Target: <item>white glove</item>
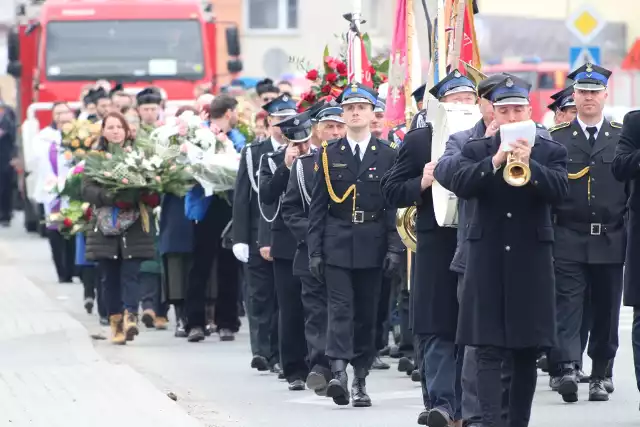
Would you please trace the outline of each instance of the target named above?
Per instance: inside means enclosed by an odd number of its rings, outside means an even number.
[[[242,243],[237,243],[232,246],[232,250],[234,255],[240,262],[247,263],[249,259],[249,248],[248,244]]]

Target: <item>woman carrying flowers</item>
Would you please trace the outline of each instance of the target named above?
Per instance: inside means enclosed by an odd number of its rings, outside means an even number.
[[[153,237],[149,232],[144,230],[142,219],[145,214],[140,211],[145,208],[143,204],[153,207],[159,205],[159,197],[155,194],[150,194],[143,192],[114,192],[85,175],[82,185],[82,198],[94,206],[94,214],[95,226],[87,232],[86,253],[87,259],[97,261],[103,281],[105,297],[114,344],[125,344],[127,340],[132,340],[138,333],[138,308],[140,297],[140,287],[138,278],[141,261],[149,259],[153,259],[155,255]],[[102,134],[99,147],[107,156],[117,147],[122,147],[129,142],[130,134],[126,119],[119,112],[109,112],[102,122]]]

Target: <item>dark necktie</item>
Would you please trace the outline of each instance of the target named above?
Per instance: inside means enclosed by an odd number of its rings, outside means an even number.
[[[361,162],[360,149],[359,144],[356,144],[354,152],[354,156],[356,163],[357,168],[359,169],[360,167]]]
[[[593,126],[594,127],[587,127],[586,130],[589,134],[588,142],[590,143],[590,144],[592,148],[595,144],[596,140],[595,135],[597,131],[597,127]]]

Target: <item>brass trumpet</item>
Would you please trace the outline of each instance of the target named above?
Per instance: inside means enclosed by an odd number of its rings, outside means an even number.
[[[511,152],[508,155],[505,167],[504,166],[503,176],[504,180],[510,185],[516,187],[520,187],[526,185],[530,181],[531,175],[531,171],[528,165],[521,161],[515,154]]]

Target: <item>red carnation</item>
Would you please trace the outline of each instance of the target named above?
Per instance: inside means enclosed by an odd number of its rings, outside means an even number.
[[[326,78],[327,83],[334,83],[337,79],[338,78],[337,74],[332,72],[325,75],[325,80]]]
[[[308,80],[313,81],[317,80],[319,74],[317,70],[316,69],[312,69],[307,72],[306,77]]]
[[[303,95],[303,99],[308,102],[312,104],[315,100],[315,95],[313,92],[309,91]]]
[[[73,225],[73,221],[69,218],[65,218],[63,221],[63,226],[66,228],[71,228]]]
[[[339,62],[335,68],[338,73],[342,76],[346,76],[347,74],[347,67],[344,63],[340,62]]]
[[[321,92],[324,94],[329,94],[331,91],[331,86],[330,84],[326,84],[328,85],[324,85],[321,89]]]
[[[85,218],[88,220],[90,220],[92,217],[93,213],[91,208],[87,208],[84,214]]]
[[[326,57],[325,58],[325,62],[328,67],[335,70],[337,66],[341,63],[338,59],[328,56]]]

